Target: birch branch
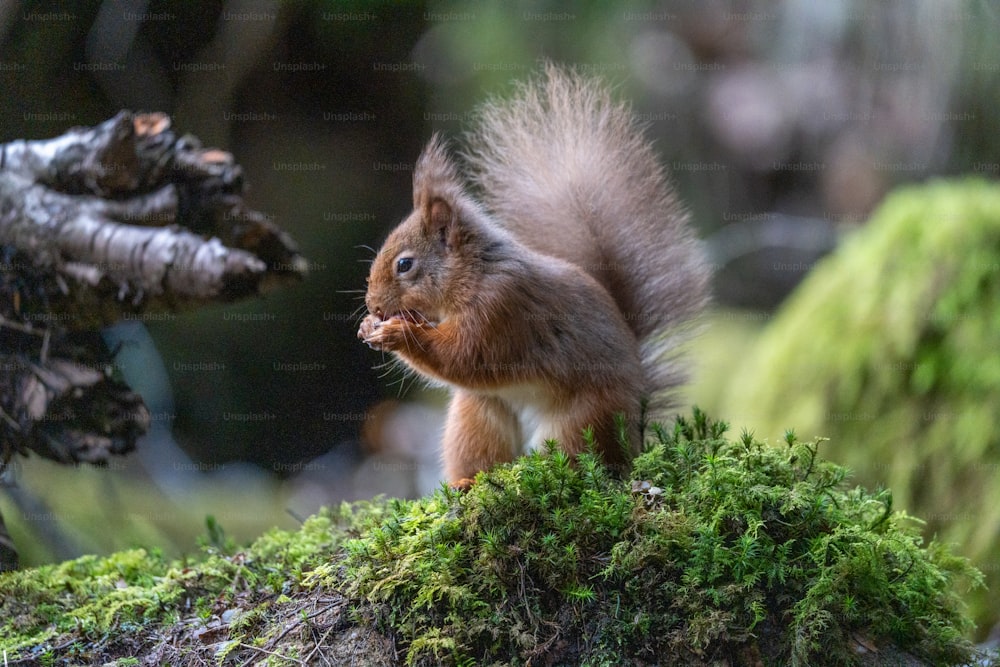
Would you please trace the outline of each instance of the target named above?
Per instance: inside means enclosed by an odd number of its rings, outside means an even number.
[[[113,374],[113,354],[104,344],[98,330],[127,316],[191,308],[253,296],[305,275],[306,264],[291,238],[260,213],[244,205],[242,171],[228,152],[203,148],[193,136],[177,137],[164,113],[134,114],[124,111],[92,128],[73,128],[57,138],[0,144],[0,476],[14,455],[33,453],[61,462],[103,464],[134,449],[138,438],[148,430],[150,415],[141,398]],[[0,570],[16,566],[17,554],[0,517]]]
[[[253,296],[304,276],[306,264],[290,237],[260,213],[244,206],[242,171],[228,152],[202,148],[195,137],[175,135],[165,114],[134,114],[124,111],[92,128],[73,128],[57,138],[0,144],[0,471],[15,453],[33,452],[56,461],[106,463],[110,456],[128,453],[148,427],[150,417],[142,399],[112,373],[113,359],[97,331],[127,316],[189,308]]]
[[[23,263],[53,279],[39,295],[21,295],[21,299],[43,298],[42,311],[59,311],[67,328],[91,329],[113,323],[125,315],[169,311],[252,296],[304,276],[306,263],[289,237],[262,214],[244,207],[242,171],[228,152],[202,148],[193,137],[176,137],[165,114],[120,114],[95,127],[74,129],[57,138],[38,141],[15,141],[0,148],[0,244],[19,251]],[[35,304],[21,302],[28,311],[40,309]]]

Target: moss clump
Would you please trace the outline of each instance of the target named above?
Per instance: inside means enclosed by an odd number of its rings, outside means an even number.
[[[397,501],[381,526],[346,544],[347,561],[320,568],[314,576],[368,600],[374,620],[400,637],[407,649],[406,664],[659,664],[663,665],[754,664],[830,665],[858,663],[857,642],[901,648],[934,664],[961,664],[972,658],[972,648],[962,635],[971,629],[954,588],[956,583],[977,584],[979,574],[937,542],[923,549],[913,520],[892,511],[889,495],[844,487],[844,469],[818,459],[816,443],[800,443],[790,433],[782,446],[766,447],[746,433],[735,442],[722,438],[726,427],[696,411],[692,421],[679,419],[671,431],[656,430],[655,444],[635,461],[631,480],[615,480],[589,455],[574,465],[558,449],[533,455],[481,475],[465,496],[444,490],[416,502]]]
[[[816,443],[800,443],[790,434],[783,445],[767,448],[746,433],[734,442],[724,439],[725,426],[696,411],[692,420],[679,419],[670,430],[657,429],[649,450],[635,460],[631,480],[616,479],[590,455],[573,463],[555,447],[482,475],[467,495],[444,490],[418,501],[375,501],[316,515],[295,532],[272,531],[245,549],[235,549],[217,524],[211,523],[203,554],[181,563],[141,549],[0,575],[0,646],[13,664],[107,664],[139,655],[141,665],[267,664],[312,663],[319,654],[337,664],[399,665],[392,638],[405,647],[408,664],[689,665],[728,664],[832,665],[859,662],[858,647],[879,648],[862,664],[967,664],[974,652],[962,635],[970,629],[955,588],[977,582],[979,574],[936,542],[923,549],[913,521],[891,510],[889,495],[844,487],[844,469],[818,460]],[[925,661],[894,661],[904,651]]]
[[[979,178],[902,188],[887,199],[867,224],[813,271],[787,302],[732,376],[729,394],[720,408],[730,415],[740,415],[760,433],[774,437],[790,424],[804,435],[821,434],[831,439],[827,456],[851,468],[864,485],[891,487],[898,506],[928,521],[926,533],[955,545],[985,572],[989,590],[1000,588],[1000,450],[1000,359],[1000,185]],[[999,620],[995,599],[982,589],[968,599],[975,619],[985,631]]]
[[[380,502],[341,507],[340,512],[323,512],[307,520],[298,531],[270,531],[244,550],[223,551],[226,542],[216,524],[207,542],[212,542],[196,560],[168,561],[159,553],[139,549],[117,553],[107,557],[87,556],[62,563],[0,575],[0,649],[12,660],[40,661],[47,664],[101,664],[116,655],[145,655],[163,646],[166,636],[200,628],[214,631],[194,641],[217,635],[226,641],[217,648],[219,658],[251,639],[282,632],[284,625],[270,625],[282,595],[303,592],[301,585],[307,573],[321,562],[326,562],[348,536],[379,521],[385,506]],[[229,609],[233,622],[221,625],[217,619]]]

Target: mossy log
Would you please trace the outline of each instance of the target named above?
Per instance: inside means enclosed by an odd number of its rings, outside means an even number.
[[[727,440],[724,426],[697,413],[667,429],[655,429],[648,451],[636,459],[630,477],[618,479],[588,454],[574,464],[555,447],[481,474],[467,494],[444,489],[416,501],[375,500],[320,513],[295,532],[273,531],[245,548],[236,548],[213,523],[201,556],[171,562],[155,551],[135,550],[0,575],[0,644],[11,665],[64,664],[201,665],[205,664],[406,665],[825,665],[997,665],[995,658],[979,654],[966,637],[971,627],[961,604],[961,587],[978,582],[979,574],[941,544],[922,545],[913,521],[889,508],[886,494],[848,488],[844,471],[817,456],[817,443],[798,442],[791,434],[780,447],[767,447],[748,434]]]

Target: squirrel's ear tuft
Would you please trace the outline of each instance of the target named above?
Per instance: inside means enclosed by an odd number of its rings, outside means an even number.
[[[444,140],[436,133],[426,146],[417,161],[414,172],[413,184],[414,208],[422,213],[428,234],[448,247],[453,247],[457,239],[458,203],[464,196],[464,189],[456,167],[448,154]]]
[[[429,206],[432,200],[441,199],[453,204],[463,195],[463,186],[457,168],[448,154],[446,143],[439,134],[435,134],[425,147],[415,165],[413,180],[414,209],[422,210]]]

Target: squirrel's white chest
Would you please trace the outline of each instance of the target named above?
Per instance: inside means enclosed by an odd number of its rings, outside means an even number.
[[[514,453],[521,453],[540,448],[546,440],[558,437],[559,431],[557,417],[551,407],[551,399],[542,388],[534,385],[515,385],[495,390],[491,393],[505,402],[516,415],[520,428],[520,451]]]

